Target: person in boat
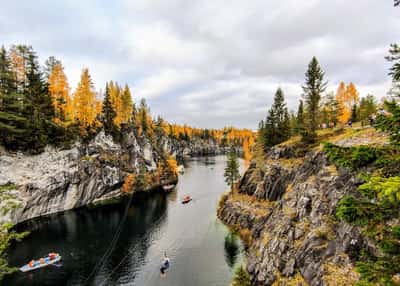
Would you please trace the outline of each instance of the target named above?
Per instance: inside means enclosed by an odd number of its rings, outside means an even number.
[[[160,269],[161,276],[164,277],[166,274],[166,272],[170,265],[170,260],[165,252],[164,255],[162,265]]]
[[[53,253],[49,253],[48,256],[50,260],[54,260],[56,258],[57,254],[52,252]]]
[[[35,263],[34,259],[33,261],[32,259],[28,264],[28,265],[30,268],[34,267]]]

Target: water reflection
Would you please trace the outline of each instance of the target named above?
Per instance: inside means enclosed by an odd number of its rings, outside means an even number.
[[[230,233],[225,236],[224,246],[225,252],[225,260],[229,267],[232,268],[235,266],[238,257],[240,253],[240,247],[238,239],[236,235],[232,233]]]
[[[6,277],[5,281],[0,281],[0,285],[44,286],[49,285],[125,285],[170,286],[188,285],[193,286],[214,285],[219,286],[230,284],[232,273],[231,267],[240,262],[240,241],[232,235],[227,236],[228,230],[216,217],[216,209],[220,196],[227,188],[223,175],[226,160],[224,156],[213,157],[190,160],[175,190],[167,194],[163,192],[136,196],[128,211],[126,220],[122,228],[121,234],[113,250],[102,266],[88,283],[84,282],[108,248],[125,214],[126,201],[119,204],[90,209],[84,208],[32,221],[19,228],[32,230],[31,235],[22,242],[15,245],[8,251],[10,264],[16,266],[24,264],[32,258],[40,257],[51,251],[57,251],[63,255],[63,266],[59,268],[53,267],[44,268],[28,274],[18,272]],[[171,259],[171,268],[165,278],[160,278],[159,267],[164,250]],[[194,199],[191,204],[181,205],[179,198],[186,194],[191,195]]]

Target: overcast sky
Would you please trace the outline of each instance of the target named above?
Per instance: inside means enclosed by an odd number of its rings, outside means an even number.
[[[305,1],[291,0],[230,1],[130,0],[105,1],[83,0],[59,1],[16,1],[1,1],[0,18],[0,45],[25,44],[32,45],[39,55],[42,63],[51,54],[63,61],[71,88],[75,89],[82,67],[88,67],[97,89],[104,88],[106,81],[111,80],[130,85],[135,101],[142,97],[147,99],[154,115],[158,113],[170,122],[185,123],[200,127],[222,127],[230,124],[240,127],[256,128],[272,101],[275,90],[280,86],[284,91],[290,108],[295,109],[301,94],[301,86],[308,63],[314,54],[318,59],[329,81],[329,90],[335,91],[340,81],[354,82],[363,96],[368,93],[384,96],[391,85],[387,72],[389,65],[384,59],[391,42],[400,42],[400,8],[394,8],[391,0],[309,0]]]

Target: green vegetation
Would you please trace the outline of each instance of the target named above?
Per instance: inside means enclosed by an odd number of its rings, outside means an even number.
[[[309,65],[305,75],[306,77],[305,83],[303,87],[304,97],[307,113],[306,113],[304,129],[302,133],[302,141],[311,143],[314,142],[316,138],[316,130],[318,129],[319,121],[319,106],[321,95],[326,89],[327,83],[324,79],[324,73],[321,68],[317,59],[314,56],[309,64]]]
[[[356,264],[356,269],[361,275],[360,280],[357,285],[363,286],[376,285],[397,285],[394,281],[394,275],[400,272],[400,226],[397,221],[400,217],[400,176],[395,176],[383,177],[375,174],[371,176],[362,176],[366,181],[358,187],[359,196],[346,196],[342,198],[338,204],[336,214],[338,218],[352,224],[361,226],[364,234],[379,247],[380,254],[376,254],[368,253],[366,249]],[[365,165],[372,164],[376,167],[380,167],[379,162],[384,161],[387,165],[389,158],[382,160],[381,156],[385,157],[386,154],[378,151],[372,152],[373,156],[366,156],[366,152],[359,152],[356,148],[350,151],[345,149],[345,153],[353,155],[362,153],[363,160],[355,160],[357,167],[360,161]],[[353,162],[351,160],[344,162]]]
[[[275,94],[274,102],[271,108],[268,112],[268,115],[265,121],[260,122],[259,132],[259,136],[261,141],[264,146],[273,146],[287,140],[291,134],[291,130],[289,114],[286,105],[283,92],[279,87]]]
[[[19,241],[23,239],[29,233],[23,232],[25,233],[17,233],[10,228],[12,228],[12,224],[4,224],[0,225],[0,282],[4,276],[5,275],[13,272],[17,270],[16,269],[8,266],[8,264],[5,257],[5,252],[8,247],[12,241]]]
[[[239,169],[239,164],[238,160],[237,155],[233,147],[232,147],[227,156],[228,157],[227,164],[226,168],[225,169],[224,175],[226,183],[231,187],[231,190],[234,190],[236,185],[237,180],[240,178]]]
[[[376,161],[380,152],[377,148],[366,146],[365,145],[353,147],[340,147],[331,143],[325,143],[323,149],[329,160],[339,166],[344,167],[350,168],[354,170],[364,167]]]
[[[250,276],[249,275],[247,271],[241,266],[235,270],[235,273],[233,281],[231,284],[231,286],[250,286],[251,284]]]
[[[0,193],[6,192],[7,191],[14,190],[16,187],[16,185],[11,183],[7,183],[9,184],[1,185],[0,186]]]
[[[8,266],[6,258],[6,250],[12,241],[19,241],[29,234],[26,232],[22,233],[18,233],[12,230],[12,223],[5,223],[0,225],[0,282],[4,275],[14,272],[16,269]],[[20,207],[19,203],[14,200],[14,196],[11,195],[7,192],[13,190],[17,187],[13,184],[8,184],[0,186],[0,202],[2,202],[2,208],[0,208],[0,213],[1,215],[5,214],[11,210],[11,209]]]

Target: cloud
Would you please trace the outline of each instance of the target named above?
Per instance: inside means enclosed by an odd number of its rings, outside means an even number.
[[[382,97],[391,86],[387,73],[389,65],[384,59],[390,43],[400,38],[400,9],[393,8],[391,1],[374,0],[336,1],[313,0],[300,2],[296,0],[212,1],[157,0],[81,1],[59,1],[41,0],[32,5],[30,0],[3,3],[0,13],[0,33],[2,41],[6,46],[15,43],[32,44],[43,60],[52,54],[64,62],[71,87],[75,88],[83,67],[88,67],[97,88],[104,88],[105,82],[110,79],[131,85],[135,100],[141,97],[147,98],[153,111],[170,121],[206,127],[220,127],[227,125],[256,128],[260,119],[264,118],[278,86],[283,88],[290,108],[295,109],[300,98],[305,69],[312,56],[317,56],[329,82],[329,91],[335,91],[339,81],[355,82],[362,96],[371,93]]]

